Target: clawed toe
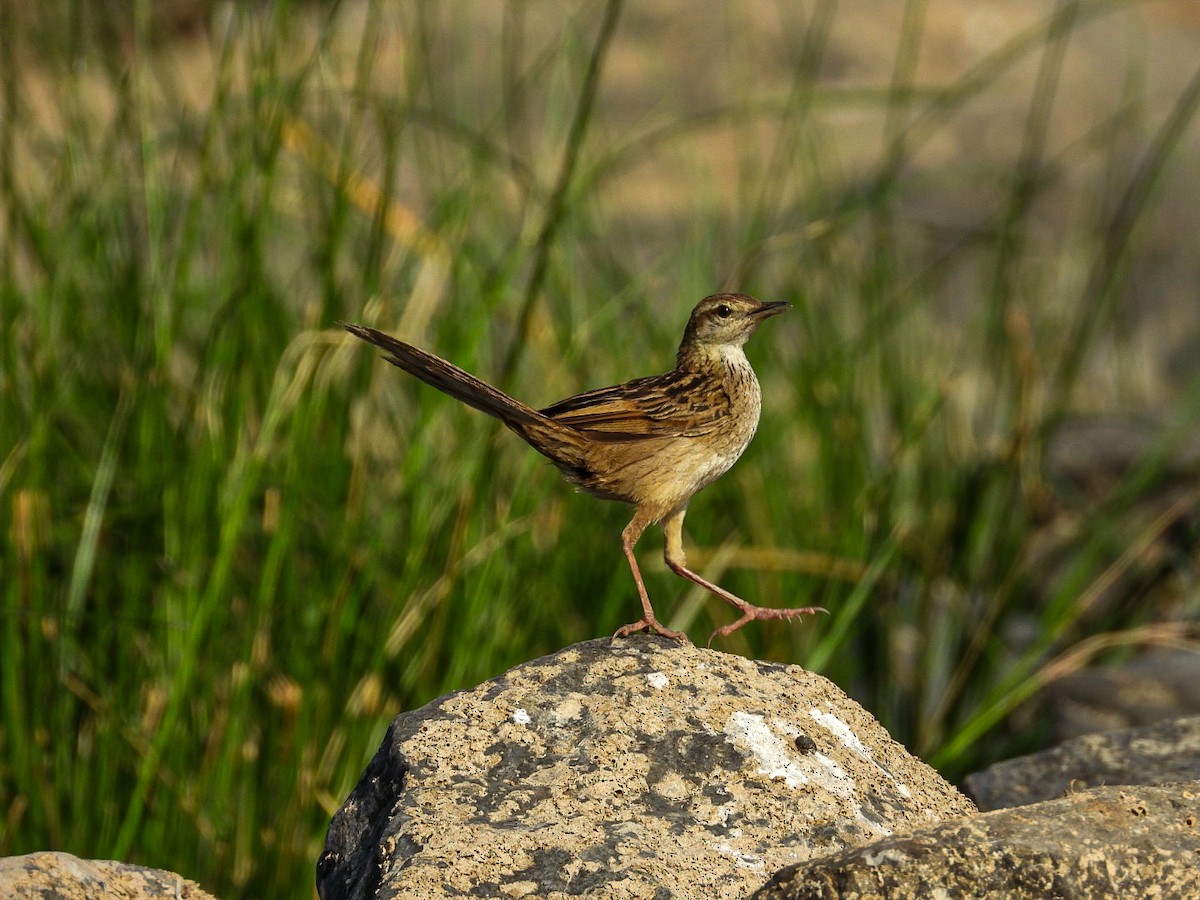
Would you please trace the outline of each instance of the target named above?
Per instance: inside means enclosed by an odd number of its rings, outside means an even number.
[[[778,608],[760,607],[748,604],[738,607],[744,614],[736,621],[716,629],[710,636],[709,641],[710,647],[713,640],[719,637],[726,637],[735,632],[745,625],[752,621],[796,618],[801,616],[822,613],[830,614],[828,610],[822,607],[786,608]]]
[[[671,630],[664,627],[656,619],[644,617],[636,622],[621,627],[614,634],[612,639],[624,638],[640,631],[647,630],[683,644],[689,644],[690,640],[684,632]]]

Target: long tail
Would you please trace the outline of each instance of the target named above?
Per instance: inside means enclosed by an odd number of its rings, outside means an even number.
[[[372,328],[355,324],[344,324],[345,329],[357,337],[386,351],[386,360],[430,385],[474,408],[500,419],[521,434],[524,430],[520,425],[544,425],[549,420],[539,412],[443,359]]]

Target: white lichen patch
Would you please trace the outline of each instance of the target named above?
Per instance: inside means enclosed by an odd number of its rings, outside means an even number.
[[[772,780],[780,779],[793,788],[808,783],[809,779],[799,764],[795,754],[789,748],[783,738],[774,731],[763,716],[737,711],[730,716],[723,732],[737,747],[747,753],[757,765],[757,772]]]
[[[825,712],[813,707],[810,711],[811,717],[834,735],[849,749],[864,759],[871,760],[871,755],[846,723],[834,714]]]
[[[583,710],[583,704],[577,695],[570,695],[555,707],[550,717],[551,723],[556,726],[561,727],[575,720]]]
[[[692,792],[687,782],[678,773],[670,772],[659,781],[650,787],[654,792],[665,799],[675,801],[687,800]]]
[[[864,854],[863,859],[867,866],[874,867],[886,865],[906,866],[910,861],[910,855],[903,850],[896,848],[886,848],[876,852],[868,852]]]
[[[732,802],[716,805],[708,798],[701,795],[693,795],[693,801],[691,807],[691,814],[698,825],[709,827],[726,827],[737,812],[737,804]]]
[[[659,690],[665,689],[669,683],[669,679],[667,675],[661,672],[652,672],[646,676],[647,682],[653,687]]]
[[[765,861],[759,855],[741,852],[726,841],[722,841],[711,845],[714,850],[722,856],[732,859],[736,867],[747,869],[756,873],[765,871]]]
[[[807,784],[817,787],[852,806],[855,818],[868,830],[882,836],[890,834],[890,830],[879,826],[863,815],[858,805],[861,801],[858,783],[836,760],[818,751],[802,752],[796,748],[795,739],[803,733],[801,729],[778,717],[768,722],[763,716],[736,711],[727,721],[725,734],[754,761],[758,773],[772,780],[779,780],[794,788]]]
[[[903,796],[910,797],[911,793],[907,787],[898,781],[890,771],[878,762],[849,726],[837,715],[814,708],[809,710],[811,717],[830,732],[845,746],[861,758],[871,763],[888,778]]]

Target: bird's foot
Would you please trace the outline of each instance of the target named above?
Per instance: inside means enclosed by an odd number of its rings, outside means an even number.
[[[710,635],[709,644],[718,637],[726,637],[752,621],[784,619],[788,619],[820,613],[828,614],[828,610],[822,607],[786,608],[776,608],[760,607],[742,601],[734,604],[742,612],[742,616],[734,622],[717,629]]]
[[[613,634],[613,639],[623,638],[643,630],[648,630],[675,641],[684,644],[690,643],[689,639],[685,633],[668,629],[660,623],[652,616],[645,616],[636,622],[621,627]]]

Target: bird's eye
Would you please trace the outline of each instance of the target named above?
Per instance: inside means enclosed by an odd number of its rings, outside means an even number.
[[[718,317],[724,319],[729,317],[732,313],[732,309],[727,305],[722,304],[716,307],[715,311]]]

